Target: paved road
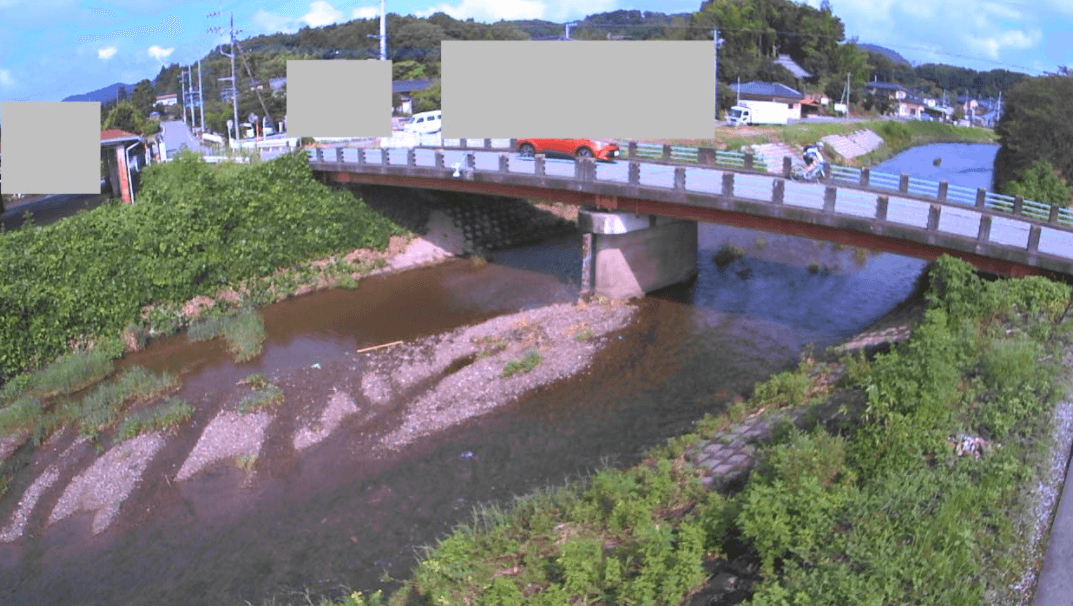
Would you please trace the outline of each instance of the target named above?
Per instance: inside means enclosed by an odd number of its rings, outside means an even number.
[[[181,121],[169,121],[161,123],[161,137],[169,158],[178,153],[184,148],[188,149],[196,153],[203,154],[210,153],[209,148],[202,146],[185,122]]]
[[[28,211],[32,213],[34,225],[40,226],[53,223],[64,217],[70,216],[82,211],[95,208],[104,202],[107,196],[88,194],[57,194],[47,196],[35,201],[18,205],[12,208],[7,208],[0,218],[0,223],[6,231],[22,228],[24,215]]]

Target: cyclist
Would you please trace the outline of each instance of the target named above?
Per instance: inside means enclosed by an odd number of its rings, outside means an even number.
[[[804,153],[803,157],[806,164],[806,177],[811,179],[819,172],[821,177],[826,174],[827,163],[820,150],[819,144],[811,144],[804,147]]]

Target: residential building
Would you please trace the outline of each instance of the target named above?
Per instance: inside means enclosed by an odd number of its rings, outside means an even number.
[[[433,79],[417,79],[413,80],[392,81],[392,93],[401,95],[401,105],[396,110],[400,113],[405,114],[409,114],[413,113],[412,104],[412,93],[429,88],[433,84]]]
[[[177,105],[177,94],[168,94],[155,97],[155,104],[158,104],[166,106],[172,106]]]
[[[731,89],[736,91],[741,99],[786,103],[790,111],[789,119],[801,119],[801,104],[805,97],[802,93],[786,85],[780,83],[760,82],[750,82],[739,85],[735,84],[731,85]]]

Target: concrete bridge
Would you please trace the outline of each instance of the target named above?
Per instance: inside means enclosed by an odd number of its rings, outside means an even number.
[[[591,160],[557,161],[540,156],[526,159],[509,152],[512,144],[486,140],[455,140],[459,147],[393,149],[344,148],[308,150],[312,169],[326,182],[374,184],[547,200],[583,206],[578,222],[584,233],[583,287],[613,297],[638,296],[695,276],[698,220],[795,235],[929,259],[948,253],[966,260],[982,270],[1001,275],[1073,276],[1073,214],[1069,210],[988,192],[882,173],[836,167],[828,183],[799,183],[787,179],[793,159],[785,157],[782,168],[774,173],[750,156],[701,148],[686,153],[666,145],[654,151],[630,142],[623,162],[596,163]]]

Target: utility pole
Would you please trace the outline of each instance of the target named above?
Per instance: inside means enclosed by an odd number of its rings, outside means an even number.
[[[198,91],[198,96],[201,118],[201,131],[205,132],[204,109],[204,105],[202,81],[202,76],[200,58],[198,61],[198,78],[199,82]]]
[[[380,60],[386,60],[387,53],[386,48],[387,35],[386,34],[386,23],[385,0],[381,0],[380,38]]]
[[[265,117],[270,123],[274,122],[264,102],[259,88],[255,86],[254,90],[265,114]],[[239,55],[242,58],[243,64],[252,83],[254,81],[254,77],[242,50],[241,44],[237,44],[236,48],[237,48]],[[253,125],[256,133],[257,125]]]
[[[233,139],[236,143],[241,141],[241,127],[238,117],[238,85],[235,73],[236,29],[234,29],[233,12],[230,12],[230,53],[224,53],[221,49],[220,54],[231,59],[231,77],[218,78],[218,80],[227,81],[231,81],[231,91],[233,110],[233,120],[234,134]],[[207,30],[211,33],[220,33],[223,29],[219,27],[211,27]],[[218,16],[222,14],[219,11],[208,14],[209,17]]]
[[[187,88],[190,98],[190,125],[192,129],[196,126],[195,101],[194,92],[192,84],[192,73],[189,67],[186,70],[187,84]]]
[[[387,60],[387,52],[386,43],[387,39],[386,28],[386,19],[385,4],[384,0],[381,0],[380,27],[380,31],[379,35],[367,34],[367,38],[378,38],[380,43],[380,60]]]
[[[182,95],[183,111],[183,118],[184,124],[187,120],[187,116],[188,98],[186,89],[185,72],[181,71],[180,74],[180,79]]]

